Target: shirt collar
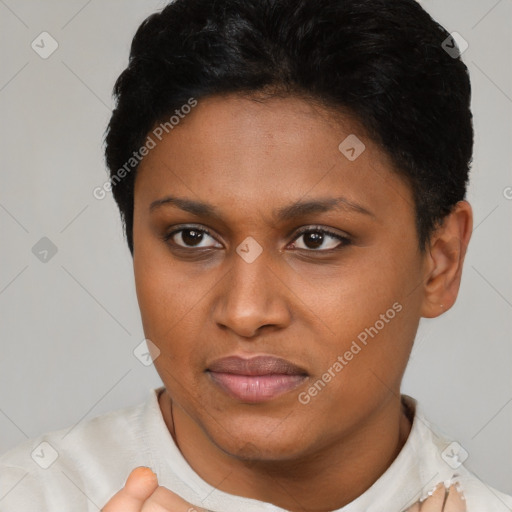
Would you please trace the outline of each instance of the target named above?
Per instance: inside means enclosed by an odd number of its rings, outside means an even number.
[[[350,503],[334,512],[402,512],[420,499],[425,497],[438,483],[450,481],[454,476],[454,471],[441,457],[442,450],[451,442],[444,438],[425,417],[422,409],[415,399],[402,393],[401,398],[404,409],[412,421],[410,433],[403,447],[393,462],[377,481],[361,495]],[[285,512],[282,508],[255,500],[225,493],[209,485],[192,469],[175,444],[162,416],[158,402],[158,394],[163,388],[151,389],[145,413],[145,419],[142,429],[152,453],[152,458],[161,484],[166,486],[166,478],[170,488],[181,493],[182,497],[193,504],[212,509],[229,506],[231,510]],[[176,480],[177,476],[184,485],[180,485]]]

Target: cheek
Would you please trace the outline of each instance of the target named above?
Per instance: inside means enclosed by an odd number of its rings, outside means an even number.
[[[197,294],[186,292],[187,286],[184,279],[164,260],[151,256],[149,251],[142,251],[134,259],[134,267],[136,290],[145,336],[151,340],[160,350],[164,360],[170,356],[172,360],[176,355],[170,352],[183,350],[187,345],[182,343],[171,342],[181,339],[181,332],[191,327],[189,317],[194,304],[198,302]]]
[[[179,287],[169,286],[169,282],[159,279],[143,279],[137,286],[137,292],[145,337],[155,344],[159,351],[158,356],[154,360],[155,368],[165,384],[175,394],[182,394],[183,388],[190,390],[193,386],[193,382],[198,368],[204,367],[204,362],[201,358],[202,354],[195,340],[201,340],[197,318],[197,314],[203,314],[198,304],[194,305],[194,301],[187,301],[183,294],[179,292]]]
[[[396,301],[391,303],[376,296],[372,305],[367,302],[365,310],[348,312],[347,321],[343,321],[344,315],[339,315],[336,334],[328,344],[319,347],[316,358],[322,350],[322,362],[316,374],[299,398],[299,402],[314,410],[316,415],[330,417],[333,425],[344,425],[347,429],[356,424],[392,396],[398,396],[400,392],[400,385],[407,362],[417,326],[415,318],[406,307]]]
[[[326,282],[326,287],[322,290],[320,314],[322,321],[328,325],[330,331],[320,349],[323,353],[323,371],[328,371],[344,377],[336,379],[333,391],[346,395],[356,393],[358,388],[388,387],[394,390],[403,375],[419,322],[419,297],[410,291],[414,288],[418,265],[411,250],[411,255],[383,256],[387,252],[381,252],[378,259],[359,260],[357,270]]]
[[[323,286],[309,290],[316,294],[319,314],[320,318],[328,325],[333,339],[354,339],[367,328],[372,327],[378,321],[379,331],[384,330],[382,325],[383,320],[386,326],[395,318],[397,306],[393,309],[394,304],[403,302],[405,285],[407,279],[401,269],[380,259],[379,261],[364,261],[362,257],[357,265],[347,268],[323,282]],[[385,315],[384,319],[380,320],[380,315]]]
[[[210,341],[204,337],[213,330],[204,327],[210,315],[209,294],[214,292],[219,277],[207,273],[197,274],[189,266],[170,261],[168,255],[159,256],[149,250],[149,242],[134,260],[134,270],[137,295],[145,336],[157,346],[160,352],[158,357],[154,360],[155,367],[164,382],[171,388],[179,392],[181,383],[187,382],[186,389],[194,388],[194,380],[204,369]]]
[[[365,381],[372,372],[383,375],[385,381],[392,385],[396,379],[404,370],[417,326],[415,317],[409,314],[407,307],[393,297],[374,296],[368,299],[364,304],[356,305],[349,303],[349,307],[339,309],[330,313],[332,335],[327,337],[325,345],[321,346],[323,353],[323,364],[327,372],[338,361],[343,367],[337,366],[338,371],[342,371],[345,378],[357,387],[361,381]]]
[[[178,264],[172,262],[163,242],[154,239],[149,235],[140,230],[136,238],[136,247],[133,260],[135,281],[137,297],[145,329],[150,329],[155,334],[161,334],[164,329],[169,329],[173,324],[177,324],[194,302],[199,300],[197,296],[198,292],[190,282],[191,280],[187,272]]]

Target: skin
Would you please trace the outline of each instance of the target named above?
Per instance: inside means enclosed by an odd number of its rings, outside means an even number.
[[[291,97],[257,101],[231,95],[204,99],[141,161],[135,183],[134,220],[134,275],[145,334],[160,350],[153,362],[166,388],[159,401],[165,422],[188,463],[207,482],[225,492],[262,500],[292,511],[321,511],[338,509],[361,495],[382,475],[402,449],[411,427],[400,406],[400,385],[421,317],[433,318],[452,307],[458,293],[464,258],[472,228],[472,212],[469,204],[461,200],[432,237],[426,254],[419,252],[412,193],[405,181],[395,173],[387,156],[365,134],[357,122],[299,98]],[[245,356],[268,354],[286,359],[308,371],[308,379],[296,389],[264,403],[251,404],[229,397],[214,384],[205,370],[214,359],[234,354]],[[297,397],[315,383],[351,345],[360,333],[374,324],[396,302],[403,307],[306,406]],[[366,215],[346,207],[277,221],[271,212],[296,202],[342,196],[371,212]],[[196,215],[169,204],[150,209],[151,203],[170,195],[211,204],[219,211],[219,218]],[[323,245],[316,249],[308,236],[295,234],[302,226],[321,227],[349,237],[348,245],[325,233]],[[349,134],[356,134],[367,148],[355,161],[349,161],[337,147]],[[165,242],[166,233],[189,226],[206,230],[199,249],[178,234]],[[248,264],[235,250],[250,235],[264,250],[254,262]]]

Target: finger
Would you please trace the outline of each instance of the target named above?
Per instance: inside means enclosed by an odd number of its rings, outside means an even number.
[[[150,468],[141,466],[134,469],[128,477],[124,487],[116,494],[108,502],[101,512],[140,512],[144,502],[149,498],[158,487],[158,482],[157,477]]]
[[[139,512],[209,512],[202,508],[192,505],[173,492],[163,486],[159,486],[145,502]]]
[[[448,495],[443,512],[466,512],[466,503],[464,499],[462,494],[458,492],[454,485],[451,485],[448,491]]]
[[[443,484],[439,484],[436,488],[432,495],[426,500],[422,504],[420,510],[422,512],[442,512],[446,493],[446,489]]]
[[[134,469],[129,475],[124,487],[124,491],[126,495],[136,500],[141,501],[148,499],[158,486],[158,480],[156,475],[150,468],[141,466]]]

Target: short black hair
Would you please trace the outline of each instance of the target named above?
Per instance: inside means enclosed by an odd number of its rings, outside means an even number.
[[[390,156],[394,168],[410,185],[414,198],[419,248],[424,251],[433,232],[442,220],[465,195],[473,149],[473,130],[470,106],[471,89],[468,70],[459,55],[445,51],[447,41],[458,49],[449,33],[414,0],[176,0],[143,21],[133,38],[128,65],[113,86],[116,105],[105,134],[105,153],[113,194],[121,213],[129,249],[133,256],[133,203],[137,161],[132,159],[134,152],[144,144],[149,132],[186,104],[208,96],[235,93],[246,95],[266,91],[268,97],[286,94],[308,98],[328,106],[333,112],[350,113],[364,128],[366,135]]]

